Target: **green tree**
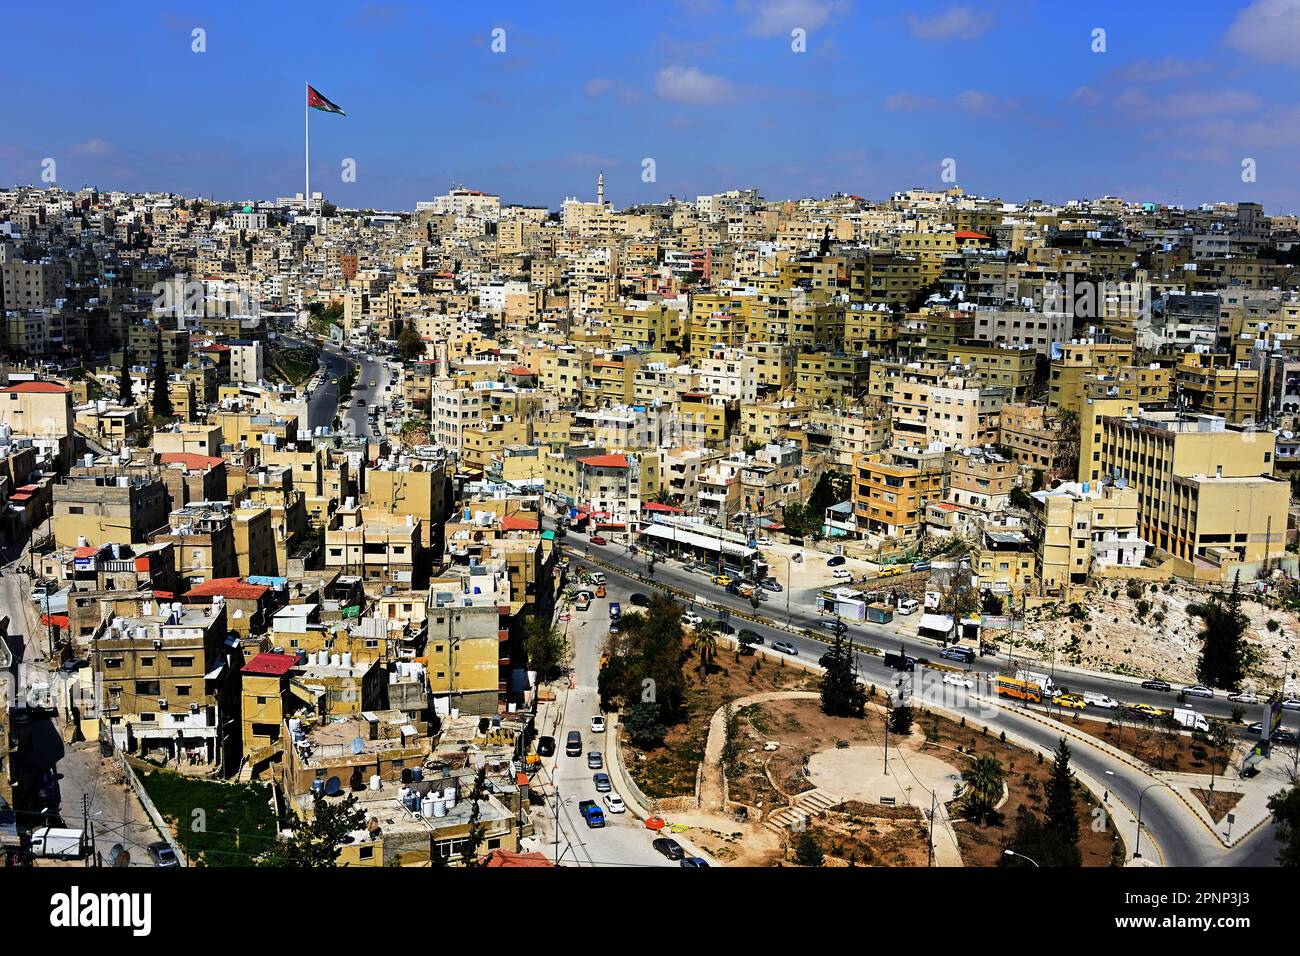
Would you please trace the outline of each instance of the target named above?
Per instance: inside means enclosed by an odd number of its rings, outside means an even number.
[[[996,757],[982,755],[974,758],[968,767],[962,771],[962,780],[966,789],[965,812],[977,823],[982,823],[987,821],[1001,797],[1006,773]]]
[[[654,702],[641,702],[631,706],[621,719],[621,725],[627,733],[630,743],[641,749],[653,749],[663,744],[667,731],[660,719],[659,705]]]
[[[1293,786],[1289,789],[1275,793],[1268,801],[1268,808],[1277,826],[1277,839],[1280,847],[1277,858],[1278,865],[1286,867],[1300,867],[1300,786]]]
[[[1234,579],[1234,583],[1226,603],[1214,595],[1209,601],[1195,606],[1195,611],[1204,623],[1201,631],[1202,649],[1197,668],[1197,679],[1208,686],[1235,689],[1239,687],[1245,675],[1246,647],[1245,633],[1249,621],[1240,608],[1239,579]]]
[[[1070,750],[1063,736],[1055,752],[1051,775],[1046,789],[1045,828],[1057,838],[1059,845],[1053,864],[1060,866],[1081,866],[1081,859],[1078,848],[1080,828],[1074,790],[1074,779],[1070,767]]]
[[[984,614],[997,616],[1002,614],[1004,607],[1003,599],[998,595],[991,591],[984,591],[981,601],[981,609]]]
[[[488,794],[486,783],[487,766],[485,764],[478,769],[475,779],[475,783],[470,795],[471,807],[468,830],[462,852],[461,863],[467,867],[476,867],[480,865],[479,851],[485,836],[485,829],[481,821],[481,807]]]
[[[366,812],[358,807],[355,795],[349,794],[344,800],[334,803],[328,802],[320,793],[313,791],[313,811],[311,820],[301,822],[294,829],[290,838],[280,843],[269,852],[262,865],[274,867],[312,868],[335,867],[341,847],[346,843],[351,832],[361,828],[365,824]]]
[[[823,712],[830,716],[847,717],[862,717],[865,711],[866,695],[865,687],[858,679],[852,642],[845,628],[836,633],[828,649],[818,660],[823,669],[820,685],[821,705]]]
[[[174,414],[168,388],[168,377],[163,346],[161,331],[157,334],[156,345],[153,390],[153,413],[156,418],[169,418]]]
[[[898,736],[907,736],[911,735],[914,719],[914,711],[910,704],[903,703],[891,708],[888,716],[890,732]]]
[[[119,374],[118,402],[124,406],[134,406],[135,400],[130,370],[131,366],[131,354],[129,349],[124,351],[122,367]]]
[[[398,355],[405,361],[412,361],[423,357],[425,353],[425,344],[418,334],[411,327],[404,325],[396,338],[396,348]]]
[[[548,620],[537,615],[532,615],[525,619],[523,627],[523,643],[525,655],[530,669],[537,671],[540,679],[549,680],[558,675],[564,662],[567,649],[567,642],[559,630],[552,626]]]
[[[796,846],[795,861],[798,865],[806,867],[820,867],[824,865],[824,853],[820,844],[812,833],[806,831],[801,834]]]
[[[692,651],[699,655],[701,681],[706,680],[708,666],[716,657],[718,644],[719,624],[714,620],[702,620],[694,629],[692,636]]]

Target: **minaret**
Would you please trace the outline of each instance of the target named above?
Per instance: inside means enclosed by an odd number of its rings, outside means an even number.
[[[603,171],[601,171],[598,176],[597,187],[597,205],[603,208],[605,203],[604,194],[604,184]]]

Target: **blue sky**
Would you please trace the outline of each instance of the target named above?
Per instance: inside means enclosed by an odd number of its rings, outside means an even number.
[[[878,2],[874,0],[695,0],[610,3],[314,3],[120,4],[68,0],[57,5],[12,4],[5,13],[6,49],[0,61],[0,183],[39,183],[42,159],[55,158],[61,186],[169,190],[233,200],[288,195],[303,188],[303,85],[309,81],[350,115],[312,114],[312,185],[338,204],[407,209],[457,183],[501,194],[503,201],[558,206],[565,196],[592,198],[597,171],[605,171],[608,198],[619,205],[755,185],[770,200],[846,191],[876,199],[910,186],[939,187],[942,160],[954,159],[959,186],[1012,200],[1110,194],[1184,204],[1250,199],[1272,210],[1300,213],[1300,0],[1067,3],[1050,0]],[[792,52],[791,30],[806,31],[806,53]],[[192,52],[193,29],[206,31],[206,53]],[[342,182],[341,163],[356,160],[356,182]],[[1241,182],[1245,157],[1256,162],[1256,182]],[[641,181],[645,158],[654,159],[656,182]],[[492,30],[504,30],[505,52],[492,52]],[[1105,52],[1092,52],[1097,28],[1105,30]]]

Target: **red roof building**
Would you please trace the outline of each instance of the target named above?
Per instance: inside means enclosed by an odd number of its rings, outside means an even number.
[[[245,600],[256,601],[266,594],[270,589],[268,585],[253,584],[236,577],[210,579],[192,588],[185,594],[185,598],[208,598],[219,596],[229,600]]]
[[[45,393],[49,394],[70,393],[70,388],[52,382],[42,381],[26,381],[0,389],[4,392],[25,393]]]
[[[242,669],[242,673],[262,676],[281,677],[296,665],[296,657],[285,654],[261,653],[249,660]]]
[[[577,459],[583,466],[592,467],[628,468],[628,462],[625,455],[617,454],[610,455],[600,455]]]

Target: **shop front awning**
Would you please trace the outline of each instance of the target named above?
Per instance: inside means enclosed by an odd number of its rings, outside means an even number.
[[[952,632],[954,625],[953,618],[947,615],[931,614],[922,614],[922,616],[918,622],[918,630],[932,631],[946,634]]]
[[[679,545],[686,545],[741,558],[747,560],[757,557],[759,553],[756,549],[678,528],[656,524],[643,529],[644,534],[665,542],[673,542]]]

